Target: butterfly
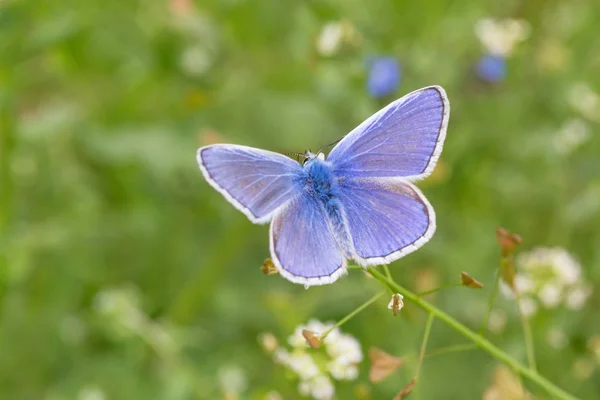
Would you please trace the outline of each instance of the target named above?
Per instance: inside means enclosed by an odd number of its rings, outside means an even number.
[[[273,263],[284,278],[306,286],[330,284],[347,273],[346,264],[348,258],[363,266],[387,264],[417,250],[432,237],[436,228],[435,211],[422,193],[413,183],[431,174],[441,153],[446,134],[450,110],[447,95],[441,86],[430,86],[412,92],[386,106],[366,120],[339,141],[329,154],[307,152],[303,163],[277,153],[241,145],[215,144],[197,149],[197,160],[205,180],[254,223],[261,224],[270,222],[270,252]]]

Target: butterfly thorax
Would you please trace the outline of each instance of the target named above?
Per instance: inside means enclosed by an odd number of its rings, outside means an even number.
[[[337,195],[337,183],[330,165],[320,157],[312,157],[304,165],[306,184],[306,190],[313,195],[323,203],[326,203]]]
[[[351,253],[351,249],[344,216],[343,206],[339,198],[340,190],[337,177],[335,175],[330,164],[324,160],[322,153],[317,156],[312,157],[304,164],[305,178],[306,180],[305,189],[309,194],[313,196],[321,203],[328,218],[332,230],[336,232],[337,243],[348,257]]]

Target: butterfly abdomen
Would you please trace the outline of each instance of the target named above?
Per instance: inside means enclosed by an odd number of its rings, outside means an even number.
[[[317,158],[309,160],[305,165],[306,177],[306,190],[312,195],[321,203],[326,214],[332,231],[341,250],[349,258],[353,252],[351,242],[349,236],[342,203],[339,198],[340,190],[337,179],[328,163]]]

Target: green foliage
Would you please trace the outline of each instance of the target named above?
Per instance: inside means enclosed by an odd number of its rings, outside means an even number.
[[[330,1],[205,0],[190,6],[185,2],[0,0],[0,399],[88,399],[98,389],[109,399],[159,399],[220,398],[219,370],[236,364],[249,376],[246,398],[259,399],[270,390],[278,390],[286,399],[298,397],[296,385],[263,351],[256,340],[261,332],[272,331],[282,340],[307,319],[338,320],[373,295],[379,286],[357,270],[333,285],[305,290],[276,276],[263,277],[259,267],[268,255],[267,227],[253,225],[204,181],[194,159],[196,148],[217,140],[285,152],[319,148],[339,138],[386,103],[370,98],[365,88],[367,57],[380,54],[395,56],[403,65],[402,83],[395,96],[437,83],[446,88],[452,107],[447,142],[435,174],[420,184],[438,214],[438,232],[423,249],[389,266],[397,282],[419,291],[425,276],[443,283],[455,282],[461,271],[468,271],[486,286],[479,291],[451,288],[435,295],[433,302],[473,329],[478,329],[500,260],[494,229],[502,225],[523,236],[523,247],[562,246],[582,262],[585,279],[600,288],[600,114],[582,115],[569,99],[578,82],[600,91],[600,43],[597,37],[600,10],[593,0],[569,2],[448,2]],[[600,397],[600,365],[588,347],[589,339],[598,332],[598,295],[594,295],[581,311],[541,311],[531,320],[540,373],[580,398]],[[480,352],[450,354],[425,360],[414,398],[478,398],[490,384],[497,362]],[[359,339],[365,350],[374,345],[396,355],[417,353],[426,316],[409,305],[394,319],[382,300],[344,325],[344,330]],[[508,80],[493,87],[477,81],[470,68],[483,51],[472,29],[477,20],[490,16],[522,18],[531,24],[531,35],[508,60]],[[361,42],[345,43],[334,56],[321,56],[314,45],[324,23],[344,19],[360,34]],[[520,360],[527,359],[515,302],[505,300],[498,306],[508,312],[508,324],[502,334],[489,334],[492,341]],[[338,399],[353,398],[358,382],[369,384],[373,399],[391,398],[410,380],[412,370],[374,386],[367,383],[368,363],[364,362],[357,382],[337,385]],[[575,119],[591,132],[584,145],[568,149],[563,128]],[[431,332],[429,348],[458,344],[461,338],[438,323]],[[549,329],[559,328],[567,334],[567,346],[557,351],[546,343]],[[583,361],[591,363],[592,375],[576,372]]]

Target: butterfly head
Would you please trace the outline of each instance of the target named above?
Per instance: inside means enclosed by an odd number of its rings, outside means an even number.
[[[324,153],[320,152],[316,154],[311,152],[310,150],[306,150],[304,154],[304,160],[303,164],[305,164],[309,161],[315,159],[315,158],[321,161],[325,161],[325,157]]]

